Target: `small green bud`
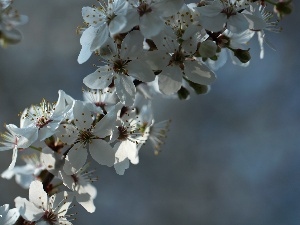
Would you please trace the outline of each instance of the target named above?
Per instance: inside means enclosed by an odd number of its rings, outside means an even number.
[[[195,93],[199,95],[200,94],[205,94],[209,92],[210,88],[208,85],[204,85],[192,82],[192,81],[185,79],[193,90],[195,91]]]
[[[250,48],[248,50],[238,49],[233,49],[234,55],[235,56],[243,63],[247,63],[249,60],[250,62],[251,56],[249,52]]]
[[[177,93],[180,100],[186,100],[189,96],[190,94],[188,90],[182,86],[178,92]]]
[[[199,50],[198,50],[200,55],[202,56],[200,57],[205,57],[209,58],[214,56],[215,55],[217,50],[217,46],[216,43],[210,40],[207,40],[203,42],[200,45]]]

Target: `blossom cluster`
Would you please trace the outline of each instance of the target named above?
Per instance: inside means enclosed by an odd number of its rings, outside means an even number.
[[[21,33],[16,27],[20,25],[25,24],[28,20],[27,16],[18,14],[18,11],[14,10],[11,5],[12,4],[12,0],[1,0],[0,3],[0,45],[4,47],[8,45],[9,44],[14,44],[19,43],[22,37]]]
[[[98,66],[96,71],[86,76],[82,82],[88,87],[83,90],[83,100],[76,100],[60,89],[56,103],[51,103],[43,99],[40,104],[28,107],[21,113],[19,126],[12,124],[5,125],[7,130],[2,136],[0,151],[12,150],[12,161],[7,169],[1,174],[1,178],[10,179],[15,176],[16,182],[24,188],[29,188],[29,200],[19,197],[15,199],[16,208],[9,210],[8,205],[1,206],[0,219],[6,225],[17,224],[73,224],[66,213],[74,199],[90,213],[95,211],[94,199],[98,193],[92,182],[98,180],[93,171],[89,171],[89,157],[102,166],[114,167],[117,174],[123,175],[130,165],[139,163],[139,151],[148,140],[152,144],[155,154],[159,152],[167,133],[170,121],[155,122],[151,104],[154,95],[171,96],[187,99],[191,89],[198,94],[206,93],[216,78],[215,71],[225,64],[228,56],[235,65],[247,66],[251,58],[247,44],[256,33],[261,50],[260,57],[264,56],[265,31],[278,31],[276,16],[267,10],[266,2],[272,4],[279,18],[290,12],[290,2],[282,1],[276,3],[269,1],[241,0],[203,0],[197,3],[186,4],[183,0],[110,0],[99,2],[99,6],[83,7],[82,14],[85,25],[77,30],[81,34],[80,43],[82,47],[78,57],[78,63],[85,63],[94,53],[103,64]],[[18,32],[14,27],[25,22],[26,18],[10,11],[11,0],[0,0],[0,39],[2,44],[14,43],[12,36]],[[21,152],[26,165],[22,166],[15,166]],[[23,155],[27,149],[34,149],[38,154]]]

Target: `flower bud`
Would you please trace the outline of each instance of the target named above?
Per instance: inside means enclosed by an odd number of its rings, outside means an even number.
[[[233,49],[234,55],[235,56],[243,63],[247,63],[251,58],[251,56],[249,52],[250,48],[248,50],[238,49]]]
[[[6,32],[0,31],[0,45],[4,47],[8,45],[15,44],[19,42],[20,42],[21,38],[21,33],[19,31],[15,30],[11,30]]]
[[[230,46],[230,38],[224,35],[220,35],[217,40],[217,43],[218,47],[222,48],[226,48],[226,47]]]
[[[277,12],[278,17],[281,18],[285,15],[291,14],[292,11],[291,0],[289,1],[280,1],[274,6],[274,10],[276,14]]]
[[[178,92],[177,93],[180,100],[184,100],[188,99],[188,98],[190,94],[188,90],[182,86]]]
[[[210,90],[210,86],[206,85],[198,84],[190,81],[188,82],[190,86],[190,87],[194,89],[195,93],[199,95],[202,94],[207,94]]]
[[[199,53],[201,56],[202,57],[209,58],[215,56],[217,49],[217,45],[211,40],[207,40],[203,42],[200,45],[199,49]]]

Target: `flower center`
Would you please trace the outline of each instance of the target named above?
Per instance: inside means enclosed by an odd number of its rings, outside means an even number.
[[[152,12],[152,10],[150,6],[146,3],[141,3],[137,9],[138,12],[140,17],[142,17],[144,14]]]
[[[173,64],[178,66],[182,69],[184,69],[184,67],[185,55],[180,51],[176,51],[172,56],[171,60],[169,64],[171,65]]]
[[[122,126],[120,126],[118,127],[119,133],[119,135],[118,140],[119,140],[123,141],[127,139],[129,135],[127,130],[126,127]]]
[[[54,212],[50,211],[45,211],[44,216],[43,214],[43,219],[49,223],[51,225],[55,225],[55,224],[57,221],[57,216]]]
[[[113,69],[116,73],[121,74],[128,75],[128,69],[127,71],[126,66],[127,62],[122,60],[123,59],[118,59],[114,61],[113,65]]]
[[[91,143],[91,142],[94,137],[94,136],[91,132],[90,130],[83,130],[85,131],[80,131],[79,133],[78,140],[85,145]]]
[[[228,17],[226,18],[228,18],[233,15],[236,15],[236,11],[235,11],[234,7],[230,6],[228,7],[223,9],[222,12],[223,13]]]
[[[44,115],[42,116],[41,117],[37,119],[36,124],[37,127],[42,128],[54,120],[49,119],[51,120],[48,120]]]

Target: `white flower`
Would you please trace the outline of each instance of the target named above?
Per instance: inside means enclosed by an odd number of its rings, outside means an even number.
[[[26,165],[22,166],[16,166],[12,169],[8,169],[4,171],[1,175],[1,177],[6,179],[10,179],[14,176],[15,176],[16,182],[21,186],[26,189],[28,189],[31,182],[35,180],[42,170],[46,169],[45,168],[41,163],[40,159],[39,158],[36,154],[25,156],[25,154],[22,158],[26,163]]]
[[[140,109],[139,118],[139,130],[144,133],[146,132],[148,136],[148,140],[149,140],[154,150],[154,153],[157,154],[160,152],[161,145],[163,144],[165,139],[166,139],[166,135],[171,121],[169,120],[162,121],[157,123],[154,121],[151,103],[149,100],[149,103],[145,105]]]
[[[91,89],[86,90],[88,91],[83,90],[83,98],[86,102],[86,105],[90,110],[91,111],[95,113],[105,114],[110,110],[112,106],[116,105],[118,101],[118,98],[116,94],[115,88],[114,87],[112,88],[106,88],[102,90],[100,89],[95,90]]]
[[[80,170],[81,166],[82,168],[85,163],[87,158],[87,148],[94,160],[96,160],[99,164],[103,165],[112,166],[114,162],[114,152],[110,145],[105,141],[103,139],[110,136],[116,120],[116,116],[118,109],[121,105],[117,105],[114,109],[110,111],[98,122],[95,125],[93,116],[90,111],[83,103],[79,101],[75,101],[73,110],[74,118],[74,124],[64,124],[60,126],[60,132],[59,137],[62,141],[71,146],[66,158],[76,170]],[[65,163],[64,170],[69,176],[67,166]]]
[[[49,137],[55,133],[61,121],[69,114],[72,107],[73,102],[69,102],[70,97],[66,95],[63,91],[59,91],[59,96],[57,104],[48,103],[44,98],[40,104],[41,105],[34,105],[29,108],[26,108],[23,112],[21,116],[20,125],[21,128],[34,128],[38,134],[38,139],[42,141],[43,140]]]
[[[156,1],[150,0],[144,0],[140,1],[136,0],[129,0],[130,3],[133,9],[129,9],[126,16],[127,20],[127,24],[124,30],[125,32],[138,25],[141,32],[145,38],[150,38],[155,36],[159,34],[163,30],[164,26],[164,18],[173,15],[179,11],[182,6],[184,2],[183,0],[160,0]]]
[[[158,76],[158,80],[159,90],[166,95],[170,95],[175,93],[181,88],[182,84],[182,79],[185,78],[195,83],[207,85],[211,84],[216,78],[214,73],[206,66],[200,62],[195,60],[193,57],[188,55],[188,54],[176,40],[169,39],[166,37],[163,45],[168,53],[171,53],[168,58],[166,57],[169,61],[168,66],[162,69],[161,73]]]
[[[76,198],[76,201],[81,205],[89,212],[91,213],[95,211],[94,198],[95,200],[97,193],[97,189],[90,183],[98,179],[91,177],[92,173],[87,171],[88,164],[84,165],[83,167],[78,170],[72,167],[72,166],[68,160],[66,160],[64,169],[69,172],[67,173],[69,174],[66,173],[62,170],[59,171],[59,178],[63,181],[64,185],[74,192],[73,192]],[[67,175],[70,174],[72,175]]]
[[[18,150],[28,148],[32,143],[36,141],[37,137],[37,134],[34,128],[30,127],[24,128],[19,128],[12,124],[8,124],[10,125],[6,125],[8,132],[1,134],[1,136],[4,141],[5,142],[0,142],[3,146],[0,146],[0,151],[10,150],[12,149],[13,150],[12,161],[10,165],[9,166],[8,170],[10,170],[14,168],[17,158]]]
[[[0,224],[3,225],[14,225],[17,220],[19,216],[19,213],[17,208],[9,209],[9,205],[8,204],[4,204],[6,205],[0,206]]]
[[[112,36],[118,33],[125,27],[126,21],[124,16],[127,12],[128,2],[123,0],[114,0],[102,5],[99,0],[100,6],[98,7],[83,7],[82,11],[82,15],[85,22],[89,26],[82,34],[80,41],[82,48],[80,53],[78,57],[78,62],[81,64],[88,60],[92,53],[94,51],[99,48],[105,43],[109,36]]]
[[[226,64],[227,58],[228,58],[227,55],[227,51],[224,49],[220,50],[222,51],[216,53],[217,59],[218,60],[212,60],[209,58],[204,62],[208,67],[214,71],[218,70],[219,69]],[[197,58],[197,60],[201,61],[202,60],[201,58]]]
[[[48,198],[47,193],[44,191],[42,182],[38,181],[33,181],[30,186],[29,191],[29,202],[26,198],[17,197],[15,200],[16,207],[19,211],[20,214],[25,220],[35,222],[36,225],[44,225],[48,224],[55,225],[59,225],[63,224],[66,225],[73,225],[67,218],[66,214],[71,203],[73,198],[73,194],[66,192],[61,192],[52,196]]]
[[[116,127],[113,133],[112,141],[116,140],[119,141],[115,144],[114,149],[116,151],[115,156],[116,157],[114,165],[116,171],[118,175],[123,175],[125,170],[129,167],[129,160],[133,164],[138,164],[139,160],[138,152],[142,145],[148,139],[148,134],[149,126],[145,126],[143,130],[140,129],[139,121],[139,117],[137,115],[136,109],[129,109],[128,108],[129,112],[125,112],[117,122]]]
[[[8,44],[13,44],[17,43],[21,40],[22,36],[20,32],[15,27],[26,23],[28,20],[27,16],[18,14],[18,12],[17,11],[12,9],[11,5],[12,1],[10,0],[1,0],[0,3],[0,45],[4,46],[4,47]]]
[[[278,23],[278,21],[270,21],[273,17],[273,13],[266,11],[266,7],[259,6],[255,4],[251,4],[250,10],[251,14],[245,14],[246,17],[249,22],[249,29],[253,32],[257,33],[258,40],[260,47],[260,58],[262,59],[264,56],[264,43],[267,43],[272,49],[276,49],[270,45],[266,40],[265,35],[265,30],[277,33],[281,31],[281,29],[277,27]]]
[[[243,32],[239,33],[233,33],[228,30],[225,30],[223,33],[225,36],[230,38],[229,46],[233,49],[247,49],[247,46],[246,46],[251,38],[252,38],[254,34],[251,30],[247,30]],[[232,63],[236,65],[243,66],[248,66],[250,62],[250,60],[246,63],[242,63],[234,54],[232,50],[228,50],[227,52],[228,52],[232,60]]]
[[[104,66],[100,66],[95,72],[85,77],[83,81],[85,85],[92,89],[103,89],[114,83],[116,90],[117,95],[122,103],[128,106],[132,106],[134,102],[136,91],[133,81],[133,77],[143,82],[150,82],[154,80],[155,76],[150,66],[143,58],[144,53],[143,46],[143,42],[144,38],[139,31],[131,31],[125,38],[122,43],[121,49],[119,50],[112,41],[105,47],[111,49],[111,54],[106,56],[107,63],[108,65]]]
[[[41,157],[40,155],[40,160],[44,168],[49,172],[56,176],[58,176],[59,169],[60,170],[61,170],[63,166],[65,161],[65,157],[62,153],[58,152],[56,152],[47,146],[43,148],[42,147]]]
[[[243,13],[239,13],[244,9],[249,7],[249,0],[215,0],[213,1],[206,1],[207,5],[196,8],[200,14],[201,18],[201,23],[204,28],[214,32],[222,31],[225,27],[233,32],[242,32],[248,28],[248,23]]]

